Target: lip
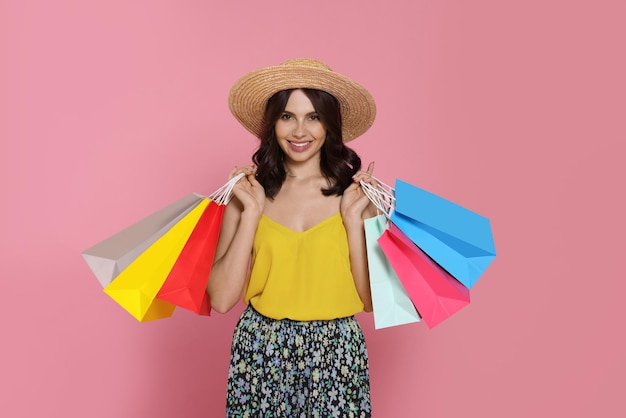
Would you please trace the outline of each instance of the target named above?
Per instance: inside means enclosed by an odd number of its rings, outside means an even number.
[[[301,142],[293,141],[288,141],[290,149],[291,149],[296,152],[303,152],[310,148],[311,145],[313,141],[299,141]]]

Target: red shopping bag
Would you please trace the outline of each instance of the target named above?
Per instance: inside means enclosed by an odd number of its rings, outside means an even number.
[[[202,315],[210,315],[211,305],[206,289],[216,248],[224,212],[226,205],[217,203],[211,200],[199,220],[159,292],[157,298]]]
[[[379,244],[414,304],[419,314],[428,327],[432,328],[468,304],[470,300],[469,290],[431,259],[390,221],[390,228],[386,230],[378,240]]]

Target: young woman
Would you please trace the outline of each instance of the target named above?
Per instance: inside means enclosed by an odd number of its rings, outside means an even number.
[[[234,197],[226,209],[208,288],[213,310],[227,313],[242,297],[248,306],[241,316],[233,337],[227,396],[227,417],[371,417],[368,359],[363,335],[354,314],[372,309],[364,234],[363,219],[375,215],[375,209],[360,187],[360,180],[371,182],[372,165],[363,173],[360,157],[344,143],[364,133],[373,123],[376,110],[372,97],[362,86],[315,60],[295,59],[276,66],[259,69],[244,76],[232,87],[229,100],[230,110],[244,127],[260,139],[260,145],[253,158],[254,165],[235,168],[229,175],[247,174],[234,188]]]

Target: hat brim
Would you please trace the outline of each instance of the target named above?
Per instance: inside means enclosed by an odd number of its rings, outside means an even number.
[[[374,100],[370,93],[363,87],[349,78],[328,69],[317,66],[308,66],[301,63],[297,65],[289,65],[284,64],[263,68],[249,73],[238,80],[230,90],[229,99],[229,107],[233,115],[246,129],[258,138],[261,134],[265,109],[268,99],[278,92],[284,90],[302,88],[319,89],[332,95],[339,101],[342,120],[342,134],[344,143],[350,141],[361,135],[371,127],[376,115],[376,108]]]

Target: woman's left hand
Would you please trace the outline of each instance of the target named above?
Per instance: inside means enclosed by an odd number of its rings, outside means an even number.
[[[357,222],[361,223],[362,220],[376,215],[376,211],[374,206],[364,192],[360,184],[361,181],[373,184],[376,184],[376,180],[372,177],[374,167],[374,163],[371,161],[366,172],[362,171],[357,172],[353,178],[355,182],[345,190],[342,197],[340,205],[340,209],[344,222]]]

